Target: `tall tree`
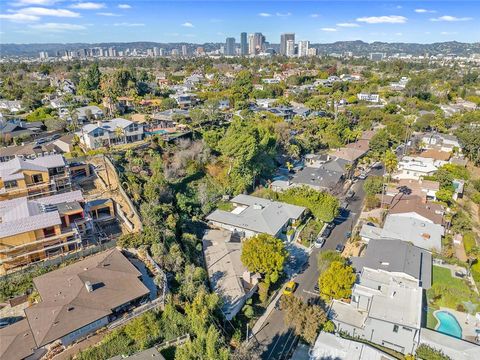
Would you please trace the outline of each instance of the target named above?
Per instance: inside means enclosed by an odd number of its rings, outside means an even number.
[[[245,241],[242,248],[241,260],[250,272],[257,272],[265,276],[265,281],[275,284],[283,270],[285,261],[287,257],[287,251],[282,241],[268,234],[260,234],[250,238]]]
[[[351,294],[351,289],[355,281],[356,277],[352,267],[344,264],[338,261],[333,261],[325,272],[321,273],[319,280],[320,294],[322,298],[326,300],[348,298]]]

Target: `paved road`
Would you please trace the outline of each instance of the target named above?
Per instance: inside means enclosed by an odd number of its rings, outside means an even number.
[[[320,251],[335,249],[338,244],[342,244],[346,243],[345,232],[351,232],[360,215],[365,194],[363,190],[363,181],[360,180],[353,184],[352,188],[355,192],[355,196],[349,200],[347,210],[343,210],[340,215],[335,221],[336,225],[322,249],[313,248],[308,260],[308,266],[294,279],[299,285],[295,294],[306,301],[315,301],[319,298],[314,292],[314,288],[318,280],[319,274],[317,266],[317,258]],[[288,359],[291,352],[296,347],[297,338],[289,327],[284,322],[284,313],[280,310],[274,310],[266,321],[263,327],[255,336],[254,341],[258,341],[258,344],[265,348],[261,358],[267,360],[279,360]],[[374,169],[369,175],[383,175],[383,169]]]

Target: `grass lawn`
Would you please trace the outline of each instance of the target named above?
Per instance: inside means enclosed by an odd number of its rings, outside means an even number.
[[[463,306],[463,301],[469,301],[480,305],[480,297],[473,291],[470,288],[466,281],[458,278],[452,277],[449,269],[437,266],[433,266],[432,283],[432,287],[427,292],[427,296],[429,303],[429,307],[435,308],[444,307],[455,309],[460,311],[464,311]],[[428,315],[427,317],[427,323],[428,321]]]
[[[434,330],[438,322],[438,321],[433,314],[437,309],[430,307],[429,306],[427,313],[427,322],[426,327]]]
[[[229,212],[233,210],[234,209],[234,205],[229,201],[221,201],[217,203],[217,208],[220,210],[227,211]]]

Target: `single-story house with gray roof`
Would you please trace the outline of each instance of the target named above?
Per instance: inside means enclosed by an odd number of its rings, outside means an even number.
[[[235,233],[242,233],[246,237],[251,237],[263,233],[269,234],[278,238],[283,238],[282,234],[293,221],[300,220],[304,215],[306,211],[305,207],[298,206],[270,200],[248,195],[241,194],[230,200],[234,207],[231,212],[217,209],[209,215],[207,217],[208,222],[217,227],[229,230]]]

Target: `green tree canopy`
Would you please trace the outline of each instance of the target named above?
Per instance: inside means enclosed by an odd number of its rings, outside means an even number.
[[[289,296],[284,296],[282,299],[282,308],[285,312],[285,316],[284,319],[286,324],[293,327],[296,335],[301,336],[304,340],[310,344],[314,344],[317,337],[318,332],[327,321],[327,316],[323,309],[317,305],[307,305],[299,298],[293,295]]]
[[[294,187],[288,189],[279,195],[279,199],[284,202],[308,208],[316,218],[325,222],[331,222],[339,214],[339,202],[337,198],[326,192],[317,191],[306,186],[302,186],[300,187]]]
[[[325,272],[321,273],[319,280],[320,294],[322,298],[326,300],[348,298],[351,294],[351,289],[355,281],[356,277],[352,267],[338,261],[333,261]]]
[[[250,238],[245,241],[242,248],[241,260],[250,272],[257,272],[265,276],[265,281],[275,283],[278,279],[283,270],[285,261],[287,257],[287,251],[282,241],[268,234],[260,234]]]

